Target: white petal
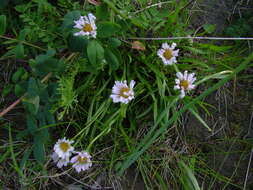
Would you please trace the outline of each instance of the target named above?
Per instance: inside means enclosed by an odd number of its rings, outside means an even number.
[[[171,47],[167,44],[169,43],[163,43],[162,46],[163,49],[169,49]]]
[[[173,49],[178,45],[176,43],[172,43],[171,48]]]
[[[179,79],[175,79],[175,82],[178,86],[180,84],[180,80]]]
[[[173,56],[178,56],[179,50],[175,50],[174,52],[173,50],[173,54],[172,52]]]
[[[185,92],[186,91],[182,90],[181,89],[180,96],[181,99],[185,97]]]
[[[130,88],[133,89],[135,84],[135,81],[133,80],[131,80],[130,84]]]
[[[174,88],[174,90],[176,90],[180,89],[180,86],[179,85],[175,85]]]
[[[184,74],[183,79],[186,80],[187,80],[188,76],[188,71],[184,71]]]
[[[183,80],[183,74],[181,72],[177,72],[176,75],[177,76],[179,80]]]

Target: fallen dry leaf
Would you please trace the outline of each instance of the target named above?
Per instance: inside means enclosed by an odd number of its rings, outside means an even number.
[[[97,6],[101,4],[101,1],[99,0],[88,0],[88,2],[92,4]]]
[[[132,49],[136,49],[141,51],[145,51],[145,45],[139,41],[134,41],[132,44]]]

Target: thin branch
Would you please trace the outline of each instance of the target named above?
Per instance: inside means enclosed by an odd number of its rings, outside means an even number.
[[[188,36],[186,37],[163,37],[153,38],[139,37],[127,38],[127,40],[145,40],[149,41],[156,40],[173,40],[190,39],[207,40],[253,40],[253,38],[243,37],[230,37],[232,38],[228,37],[194,37]]]

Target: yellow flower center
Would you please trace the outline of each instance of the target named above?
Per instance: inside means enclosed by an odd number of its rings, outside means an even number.
[[[180,80],[180,85],[183,89],[184,87],[184,90],[188,89],[189,83],[187,80],[182,80],[181,82]]]
[[[88,159],[85,157],[79,156],[78,158],[78,162],[81,164],[87,163]]]
[[[120,94],[119,95],[125,98],[126,98],[130,97],[124,93],[128,93],[130,89],[125,87],[120,89]]]
[[[67,152],[70,147],[71,146],[67,143],[65,142],[61,142],[63,143],[60,143],[60,147],[63,152]]]
[[[92,24],[88,24],[86,23],[83,27],[82,31],[83,30],[85,32],[91,32],[93,29],[91,25]]]
[[[173,57],[173,53],[172,50],[168,49],[167,48],[163,54],[163,57],[164,55],[165,59],[169,60]]]

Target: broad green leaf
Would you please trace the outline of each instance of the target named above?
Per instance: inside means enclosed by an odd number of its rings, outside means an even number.
[[[6,30],[6,16],[4,15],[0,15],[0,35],[4,35],[4,34]]]
[[[110,49],[106,49],[105,52],[105,58],[109,65],[111,71],[117,70],[119,66],[119,62],[118,59]]]
[[[51,57],[54,55],[55,51],[53,50],[48,50],[46,54],[40,55],[36,57],[35,61],[31,62],[30,61],[30,66],[34,69],[35,73],[39,74],[40,75],[44,75],[50,73],[48,72],[58,73],[63,71],[65,67],[64,62],[55,58]]]
[[[99,6],[96,6],[96,15],[97,19],[102,20],[109,20],[110,16],[109,12],[110,13],[109,9],[108,11],[108,6],[104,3]]]
[[[121,41],[119,39],[115,38],[109,38],[108,43],[110,47],[115,48],[119,47],[121,45]]]
[[[87,48],[87,52],[88,58],[90,62],[95,68],[99,67],[99,66],[101,63],[104,57],[104,50],[103,48],[97,41],[93,40],[94,41],[90,41]]]
[[[68,13],[64,16],[64,20],[62,26],[63,29],[68,29],[66,30],[73,29],[74,23],[74,21],[79,19],[81,15],[80,12],[81,11],[74,10],[76,11],[72,11]]]
[[[40,92],[38,84],[36,80],[32,77],[29,79],[28,85],[28,89],[27,90],[28,96],[33,97],[37,96],[37,94],[38,96]]]
[[[21,67],[19,68],[18,69],[12,76],[12,81],[13,83],[17,83],[20,79],[21,77],[25,72],[24,68]]]
[[[23,98],[23,103],[27,110],[32,114],[36,115],[38,113],[40,102],[40,98],[39,96],[31,97],[25,96],[27,97]]]
[[[34,116],[32,115],[28,115],[27,118],[27,128],[29,132],[29,133],[33,135],[34,133],[37,129],[37,122]]]
[[[40,112],[37,114],[37,118],[39,121],[39,126],[42,127],[47,125],[48,124],[53,124],[51,123],[47,123],[46,121],[47,117],[46,119],[46,112],[49,110],[44,110],[46,111]],[[46,144],[47,143],[49,139],[49,135],[48,128],[42,128],[44,129],[39,128],[40,137],[41,136],[43,141],[41,142],[44,144]]]
[[[19,43],[15,48],[14,51],[15,49],[14,53],[16,57],[17,58],[18,58],[22,59],[24,56],[24,48],[23,44]]]
[[[97,29],[97,33],[98,37],[103,38],[107,38],[112,36],[116,34],[120,29],[121,28],[120,25],[110,22],[103,22],[99,24]]]
[[[22,96],[26,91],[25,85],[26,86],[25,82],[19,82],[21,83],[16,84],[14,88],[15,95],[18,97]]]
[[[38,134],[34,136],[33,152],[33,154],[37,162],[41,164],[45,161],[45,150],[43,142],[43,140],[40,134]]]
[[[79,52],[84,53],[87,47],[89,40],[87,38],[79,36],[76,36],[70,35],[68,39],[68,43],[69,49],[73,52]]]

